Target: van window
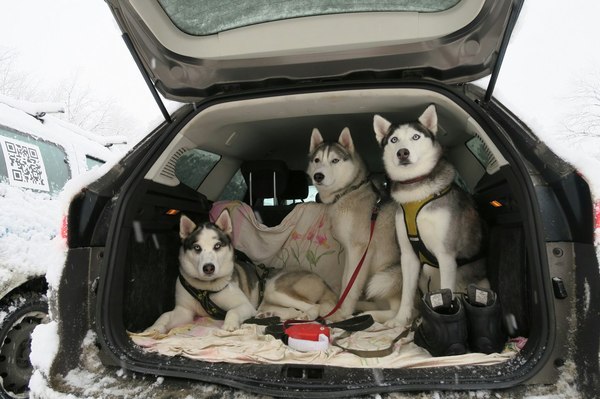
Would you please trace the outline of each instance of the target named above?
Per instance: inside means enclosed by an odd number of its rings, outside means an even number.
[[[245,194],[248,188],[241,172],[239,169],[227,185],[221,194],[218,200],[243,200]]]
[[[220,156],[209,152],[198,149],[193,149],[184,153],[177,161],[175,168],[175,175],[181,183],[195,190],[198,188],[204,179],[212,169],[216,163],[220,160]]]
[[[104,161],[99,159],[88,155],[86,155],[86,169],[89,170],[93,169],[95,167],[103,165],[106,162]]]
[[[13,186],[47,192],[54,194],[60,192],[71,176],[66,153],[61,147],[53,143],[47,142],[4,126],[0,126],[0,179]]]
[[[491,159],[491,155],[482,140],[478,137],[474,137],[467,141],[466,145],[469,150],[476,158],[483,167],[487,168],[490,163]]]
[[[213,168],[216,163],[220,160],[221,156],[199,149],[192,149],[183,154],[177,161],[175,168],[175,174],[182,184],[197,190],[204,179]],[[220,195],[219,200],[242,200],[245,194],[247,187],[240,170],[239,169],[224,189]]]

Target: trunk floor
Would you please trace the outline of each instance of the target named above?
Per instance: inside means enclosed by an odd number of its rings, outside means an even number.
[[[505,362],[514,357],[526,342],[526,338],[517,338],[509,341],[502,352],[493,354],[471,353],[455,356],[433,357],[424,349],[413,343],[413,333],[398,341],[392,354],[382,357],[359,357],[331,344],[327,351],[301,352],[290,348],[281,341],[263,333],[265,327],[252,324],[243,324],[239,330],[231,332],[220,329],[223,322],[200,316],[194,323],[176,327],[166,334],[148,333],[129,333],[131,340],[145,351],[158,353],[167,356],[181,356],[197,360],[212,362],[267,364],[305,364],[335,366],[350,368],[412,368],[469,365],[491,365]],[[362,350],[375,350],[387,348],[393,339],[403,331],[399,328],[392,329],[376,323],[364,331],[356,332],[338,343],[345,347]],[[344,330],[332,329],[332,339],[344,334]]]

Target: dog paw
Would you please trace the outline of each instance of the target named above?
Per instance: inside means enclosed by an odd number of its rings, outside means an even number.
[[[143,331],[143,334],[147,335],[151,335],[166,334],[167,330],[166,326],[162,325],[154,325],[149,327]]]
[[[320,311],[320,307],[318,304],[310,308],[303,312],[309,320],[311,320],[316,319],[319,315]]]
[[[222,329],[231,332],[236,330],[239,328],[239,324],[233,323],[229,323],[225,322],[223,325]]]
[[[388,320],[383,324],[387,327],[390,328],[397,328],[402,327],[400,328],[405,328],[409,326],[411,321],[410,322],[410,319],[401,318],[403,319],[397,318],[393,318]]]
[[[258,312],[255,316],[255,318],[260,319],[269,318],[277,315],[274,312],[270,311],[265,311],[263,312]]]
[[[226,317],[224,321],[222,329],[226,330],[227,331],[233,331],[239,329],[239,328],[241,324],[238,316],[229,312]]]
[[[361,313],[361,315],[370,315],[376,323],[382,324],[386,325],[384,324],[393,317],[393,314],[391,314],[391,311],[379,310],[375,310],[373,311],[369,311]]]
[[[347,318],[340,315],[334,314],[328,317],[327,318],[328,321],[334,323],[342,321]]]

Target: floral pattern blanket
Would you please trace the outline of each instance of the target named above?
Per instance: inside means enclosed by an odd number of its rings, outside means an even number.
[[[297,204],[278,226],[268,227],[259,222],[250,206],[240,201],[222,201],[214,203],[210,213],[210,219],[214,222],[224,209],[228,209],[232,218],[233,228],[233,243],[235,248],[245,253],[254,263],[276,268],[282,268],[291,270],[302,269],[313,271],[322,277],[336,293],[340,292],[342,274],[344,266],[345,256],[342,246],[331,234],[331,224],[326,212],[327,206],[323,204],[311,202]]]

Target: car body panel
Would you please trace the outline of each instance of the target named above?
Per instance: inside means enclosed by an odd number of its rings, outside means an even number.
[[[570,265],[573,254],[569,230],[577,229],[579,216],[565,218],[568,206],[553,199],[561,189],[547,184],[548,180],[572,179],[576,171],[559,163],[531,164],[529,160],[546,147],[539,141],[522,140],[534,136],[523,124],[494,102],[494,116],[463,92],[471,92],[469,88],[449,87],[439,83],[419,82],[412,85],[443,95],[473,116],[486,132],[495,132],[494,143],[500,148],[507,161],[502,167],[520,187],[518,201],[529,216],[524,228],[531,263],[540,266],[529,271],[531,281],[535,281],[536,312],[531,315],[531,324],[537,327],[535,348],[503,365],[473,368],[457,377],[457,369],[436,369],[433,380],[431,369],[403,370],[367,368],[356,370],[325,366],[291,365],[215,364],[198,361],[190,362],[177,356],[165,363],[163,357],[151,355],[140,355],[123,330],[124,304],[120,296],[127,283],[114,277],[122,271],[116,266],[124,260],[116,249],[128,240],[128,227],[122,227],[127,219],[132,217],[127,202],[139,200],[136,189],[153,185],[153,194],[161,193],[180,200],[184,198],[180,187],[169,187],[144,178],[152,166],[195,115],[223,102],[249,99],[241,94],[214,98],[198,105],[182,107],[173,123],[164,125],[149,136],[137,152],[129,154],[118,167],[118,181],[107,175],[97,180],[91,190],[86,190],[71,203],[69,250],[67,267],[76,270],[88,279],[64,279],[61,283],[62,297],[54,295],[59,304],[60,319],[69,320],[76,310],[67,303],[76,303],[78,294],[83,298],[90,293],[83,318],[90,318],[91,325],[78,320],[77,324],[61,323],[61,347],[67,351],[80,347],[87,328],[94,328],[101,348],[100,353],[103,363],[137,372],[227,385],[257,393],[291,397],[314,395],[333,397],[405,390],[454,389],[519,389],[522,383],[548,384],[556,380],[556,363],[565,359],[563,324],[560,330],[554,327],[573,306],[572,298],[559,302],[552,288],[551,277],[562,277],[567,285],[572,281],[570,271],[561,268]],[[60,354],[55,362],[57,375],[77,367],[78,357]],[[88,202],[100,207],[109,202],[114,205],[105,211],[111,216],[103,221],[94,215],[106,213],[82,206]],[[331,85],[316,84],[310,88],[296,89],[295,93],[320,92],[328,96]],[[575,256],[581,267],[596,268],[596,274],[590,277],[597,283],[597,261],[592,258]],[[82,231],[101,230],[109,232],[101,234],[105,239],[92,244],[93,233],[82,235]],[[592,203],[583,186],[578,201],[585,205]],[[93,198],[101,192],[113,196],[114,201],[97,201]],[[554,247],[561,247],[566,256],[559,258],[552,255]],[[280,89],[260,94],[267,98],[282,95]],[[353,85],[339,82],[338,90],[350,90]],[[543,161],[551,161],[555,155],[543,151]],[[380,83],[370,88],[390,89],[391,84]],[[316,375],[314,380],[297,379],[297,375]],[[485,93],[478,89],[475,99],[480,101]],[[552,237],[566,242],[547,243]],[[351,387],[338,381],[354,381]],[[414,88],[405,84],[395,83],[403,88]],[[583,234],[590,243],[590,231]],[[565,219],[565,223],[557,224],[552,221]],[[545,168],[541,176],[537,165]],[[579,210],[583,216],[587,208],[583,207]],[[319,379],[327,375],[327,383]],[[582,319],[590,316],[581,313]],[[366,86],[355,84],[362,89]]]

